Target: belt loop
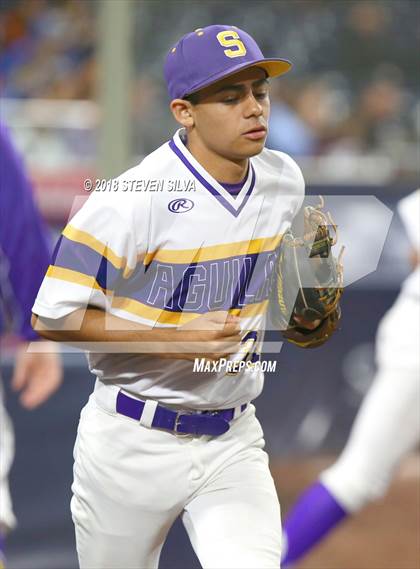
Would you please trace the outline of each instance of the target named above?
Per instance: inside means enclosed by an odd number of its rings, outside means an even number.
[[[140,417],[139,422],[143,427],[151,428],[154,417],[158,404],[158,402],[154,400],[146,400],[144,403],[144,407]]]
[[[240,415],[242,411],[241,406],[238,406],[234,408],[233,419],[233,420],[237,419]]]

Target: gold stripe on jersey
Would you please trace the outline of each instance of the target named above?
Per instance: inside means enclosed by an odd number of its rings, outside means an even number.
[[[199,314],[192,313],[174,312],[148,306],[136,300],[125,297],[114,297],[112,301],[112,307],[120,309],[153,322],[175,325],[179,325],[187,323],[193,320],[199,316]]]
[[[74,270],[56,266],[50,265],[46,273],[46,276],[86,287],[99,290],[107,294],[112,294],[110,291],[100,286],[96,280],[93,276],[86,275]]]
[[[229,310],[229,314],[244,318],[252,317],[257,315],[262,314],[267,311],[268,305],[268,300],[265,300],[258,303],[248,305],[242,308],[233,308]]]
[[[225,244],[215,245],[207,247],[198,247],[194,249],[174,250],[165,249],[159,250],[146,254],[143,263],[146,265],[153,261],[158,261],[177,264],[186,264],[220,259],[243,255],[260,253],[275,250],[282,238],[282,233],[272,237],[241,241]]]
[[[200,316],[202,313],[179,312],[175,312],[149,306],[138,301],[127,297],[116,297],[114,296],[112,300],[112,307],[118,308],[133,314],[155,322],[176,325],[180,325],[188,323]],[[94,277],[79,272],[71,269],[50,265],[46,273],[46,276],[68,282],[72,284],[77,284],[92,289],[100,290],[107,295],[112,295],[113,291],[108,290],[100,286]],[[244,318],[249,317],[264,313],[267,309],[268,305],[268,299],[261,302],[247,305],[241,308],[232,308],[228,310],[230,314]]]
[[[135,315],[149,320],[158,323],[176,325],[183,325],[203,315],[199,313],[181,312],[174,312],[148,306],[136,300],[124,297],[114,297],[112,300],[112,307],[120,309]],[[252,317],[259,314],[263,314],[267,310],[268,304],[268,299],[258,303],[248,305],[242,308],[229,309],[229,314],[241,317],[241,318]]]

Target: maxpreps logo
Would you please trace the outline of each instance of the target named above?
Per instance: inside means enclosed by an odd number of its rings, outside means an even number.
[[[168,208],[171,212],[176,213],[183,213],[189,211],[194,207],[194,203],[192,200],[186,199],[177,199],[172,201],[168,204]]]

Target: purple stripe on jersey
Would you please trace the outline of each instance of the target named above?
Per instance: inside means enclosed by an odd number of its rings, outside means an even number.
[[[136,300],[148,306],[174,312],[204,313],[210,310],[227,310],[261,302],[269,296],[270,278],[276,255],[276,250],[252,254],[240,255],[194,263],[165,263],[154,259],[146,266],[139,264],[127,280],[122,277],[122,271],[116,268],[105,258],[85,245],[72,241],[61,235],[53,256],[53,265],[70,269],[95,278],[100,286],[114,292],[115,296]]]
[[[173,152],[174,152],[187,168],[208,191],[218,200],[220,204],[228,210],[234,217],[238,216],[247,202],[253,190],[255,183],[255,172],[251,163],[251,171],[252,177],[250,186],[241,204],[237,210],[203,177],[189,161],[187,158],[175,144],[174,140],[170,140],[168,144]]]
[[[123,271],[114,267],[107,259],[86,245],[76,242],[61,235],[55,247],[51,263],[55,266],[73,270],[88,276],[94,277],[99,285],[105,289],[112,290],[121,276]]]
[[[121,283],[115,291],[115,295],[136,300],[148,306],[174,312],[204,313],[210,310],[227,310],[261,302],[268,297],[270,286],[270,279],[276,256],[275,250],[256,254],[251,254],[190,264],[177,264],[152,261],[146,268],[138,267],[129,279]]]
[[[0,311],[2,310],[1,300],[7,299],[7,304],[13,314],[13,328],[22,338],[28,340],[37,339],[38,335],[34,332],[30,324],[31,312],[37,293],[49,264],[50,255],[46,229],[34,202],[31,185],[24,168],[21,158],[13,146],[8,130],[0,123],[0,182],[1,186],[0,229]]]

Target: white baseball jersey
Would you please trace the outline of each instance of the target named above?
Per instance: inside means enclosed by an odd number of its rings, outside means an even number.
[[[398,202],[398,211],[403,222],[412,247],[420,257],[420,188],[415,191]],[[402,290],[404,294],[408,294],[420,298],[420,265],[418,265],[412,273],[407,277],[402,286]]]
[[[420,355],[418,347],[420,340],[420,266],[417,265],[404,281],[397,299],[381,320],[378,329],[376,345],[376,351],[378,364],[392,368],[396,366],[402,370],[414,370],[418,380],[418,371],[420,367]],[[398,212],[402,220],[412,247],[416,250],[417,254],[420,255],[420,190],[416,190],[398,202]]]
[[[42,317],[57,319],[89,304],[103,309],[117,316],[151,326],[178,326],[208,311],[225,310],[240,316],[244,348],[230,359],[245,358],[255,363],[262,343],[269,290],[269,279],[281,236],[290,226],[303,201],[304,181],[299,168],[291,158],[283,153],[266,149],[250,160],[247,177],[239,194],[235,198],[199,164],[184,145],[181,128],[174,137],[112,183],[107,191],[95,191],[66,227],[57,245],[53,260],[40,289],[32,311]],[[89,353],[88,358],[90,370],[102,381],[113,383],[138,396],[155,399],[162,403],[193,409],[217,409],[234,407],[253,400],[263,389],[263,371],[252,365],[236,374],[195,372],[191,361],[159,358],[155,356],[111,353]]]

